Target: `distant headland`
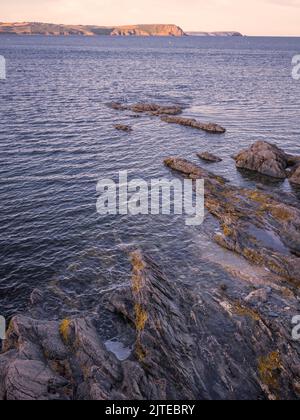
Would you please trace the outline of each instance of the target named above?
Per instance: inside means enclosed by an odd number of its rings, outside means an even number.
[[[73,35],[92,36],[165,36],[170,36],[179,37],[191,35],[204,36],[243,36],[237,32],[184,32],[179,26],[172,24],[134,25],[110,27],[103,26],[83,25],[72,25],[54,24],[35,22],[5,23],[0,23],[0,34],[31,35],[65,36]]]
[[[232,31],[219,32],[221,31],[217,32],[187,32],[187,35],[194,36],[201,36],[220,37],[234,37],[236,36],[241,37],[243,36],[240,32]]]

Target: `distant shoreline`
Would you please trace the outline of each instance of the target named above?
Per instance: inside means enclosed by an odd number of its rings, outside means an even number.
[[[36,22],[4,23],[0,23],[0,35],[36,35],[59,36],[81,35],[82,36],[130,36],[149,37],[170,36],[174,37],[195,36],[204,36],[219,37],[223,36],[227,37],[238,36],[243,36],[241,33],[233,31],[213,32],[184,32],[179,26],[172,24],[134,25],[110,27],[86,25],[69,25],[45,23]]]

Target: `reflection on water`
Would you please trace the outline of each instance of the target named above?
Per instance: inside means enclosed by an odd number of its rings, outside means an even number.
[[[290,153],[299,154],[299,85],[290,76],[291,57],[298,51],[299,39],[229,38],[224,39],[186,38],[173,40],[171,45],[167,39],[42,37],[23,37],[1,36],[0,54],[8,58],[8,80],[0,85],[0,253],[0,313],[9,316],[24,309],[32,289],[48,285],[59,293],[67,290],[68,298],[65,302],[67,312],[96,310],[98,293],[129,280],[130,268],[125,249],[139,247],[161,261],[168,276],[190,282],[201,282],[208,287],[213,280],[221,282],[220,273],[206,256],[215,249],[210,238],[215,225],[209,217],[203,227],[187,228],[181,217],[156,216],[124,217],[102,217],[96,213],[96,183],[101,178],[116,178],[119,170],[128,170],[131,177],[155,178],[173,176],[161,163],[168,155],[179,155],[199,163],[196,152],[206,151],[219,155],[224,162],[210,165],[210,169],[240,185],[252,187],[263,180],[236,171],[232,155],[256,140],[266,140],[276,143]],[[159,118],[144,116],[134,119],[129,112],[119,113],[107,108],[104,104],[113,100],[134,103],[140,101],[179,104],[186,107],[184,115],[218,123],[229,130],[224,136],[216,136],[161,122]],[[286,182],[266,186],[272,190],[299,193]],[[117,123],[131,124],[134,130],[130,135],[117,132],[112,126]],[[219,258],[228,258],[226,252],[222,250]]]

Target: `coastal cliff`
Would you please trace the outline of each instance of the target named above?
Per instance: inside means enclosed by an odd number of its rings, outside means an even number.
[[[133,25],[117,27],[112,27],[73,25],[64,25],[33,22],[24,22],[22,23],[0,23],[0,34],[32,35],[48,35],[57,36],[61,35],[66,36],[71,35],[94,36],[98,35],[115,36],[173,36],[180,37],[186,35],[182,29],[175,25],[156,24],[154,25]]]
[[[138,25],[134,26],[124,26],[116,28],[110,35],[117,36],[174,36],[178,37],[185,36],[185,34],[181,28],[175,25]]]

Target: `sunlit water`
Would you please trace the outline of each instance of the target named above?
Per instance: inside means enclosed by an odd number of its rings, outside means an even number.
[[[290,153],[300,153],[299,107],[300,103],[300,83],[291,78],[291,62],[293,55],[300,53],[300,39],[232,38],[130,38],[30,37],[0,36],[0,54],[7,58],[7,81],[0,81],[0,313],[9,316],[25,309],[31,291],[37,287],[62,285],[73,301],[69,312],[92,310],[97,302],[97,293],[129,280],[130,268],[125,250],[127,246],[142,249],[158,259],[169,276],[183,281],[208,283],[222,280],[220,273],[211,261],[223,259],[230,263],[230,255],[210,242],[210,233],[215,227],[210,217],[202,227],[186,227],[182,216],[101,217],[96,211],[96,183],[101,178],[117,178],[118,170],[128,170],[130,177],[156,178],[173,176],[163,165],[163,159],[171,155],[179,155],[198,162],[195,152],[208,151],[223,157],[223,163],[209,165],[211,170],[224,175],[238,185],[254,186],[260,179],[237,173],[231,155],[259,139],[276,143]],[[134,120],[129,112],[119,113],[106,107],[106,103],[114,100],[132,103],[143,101],[185,106],[184,115],[218,123],[228,128],[226,135],[216,136],[161,122],[159,118],[144,116]],[[117,123],[131,124],[134,130],[130,135],[117,132],[112,126]],[[270,184],[270,189],[291,191],[288,181]]]

